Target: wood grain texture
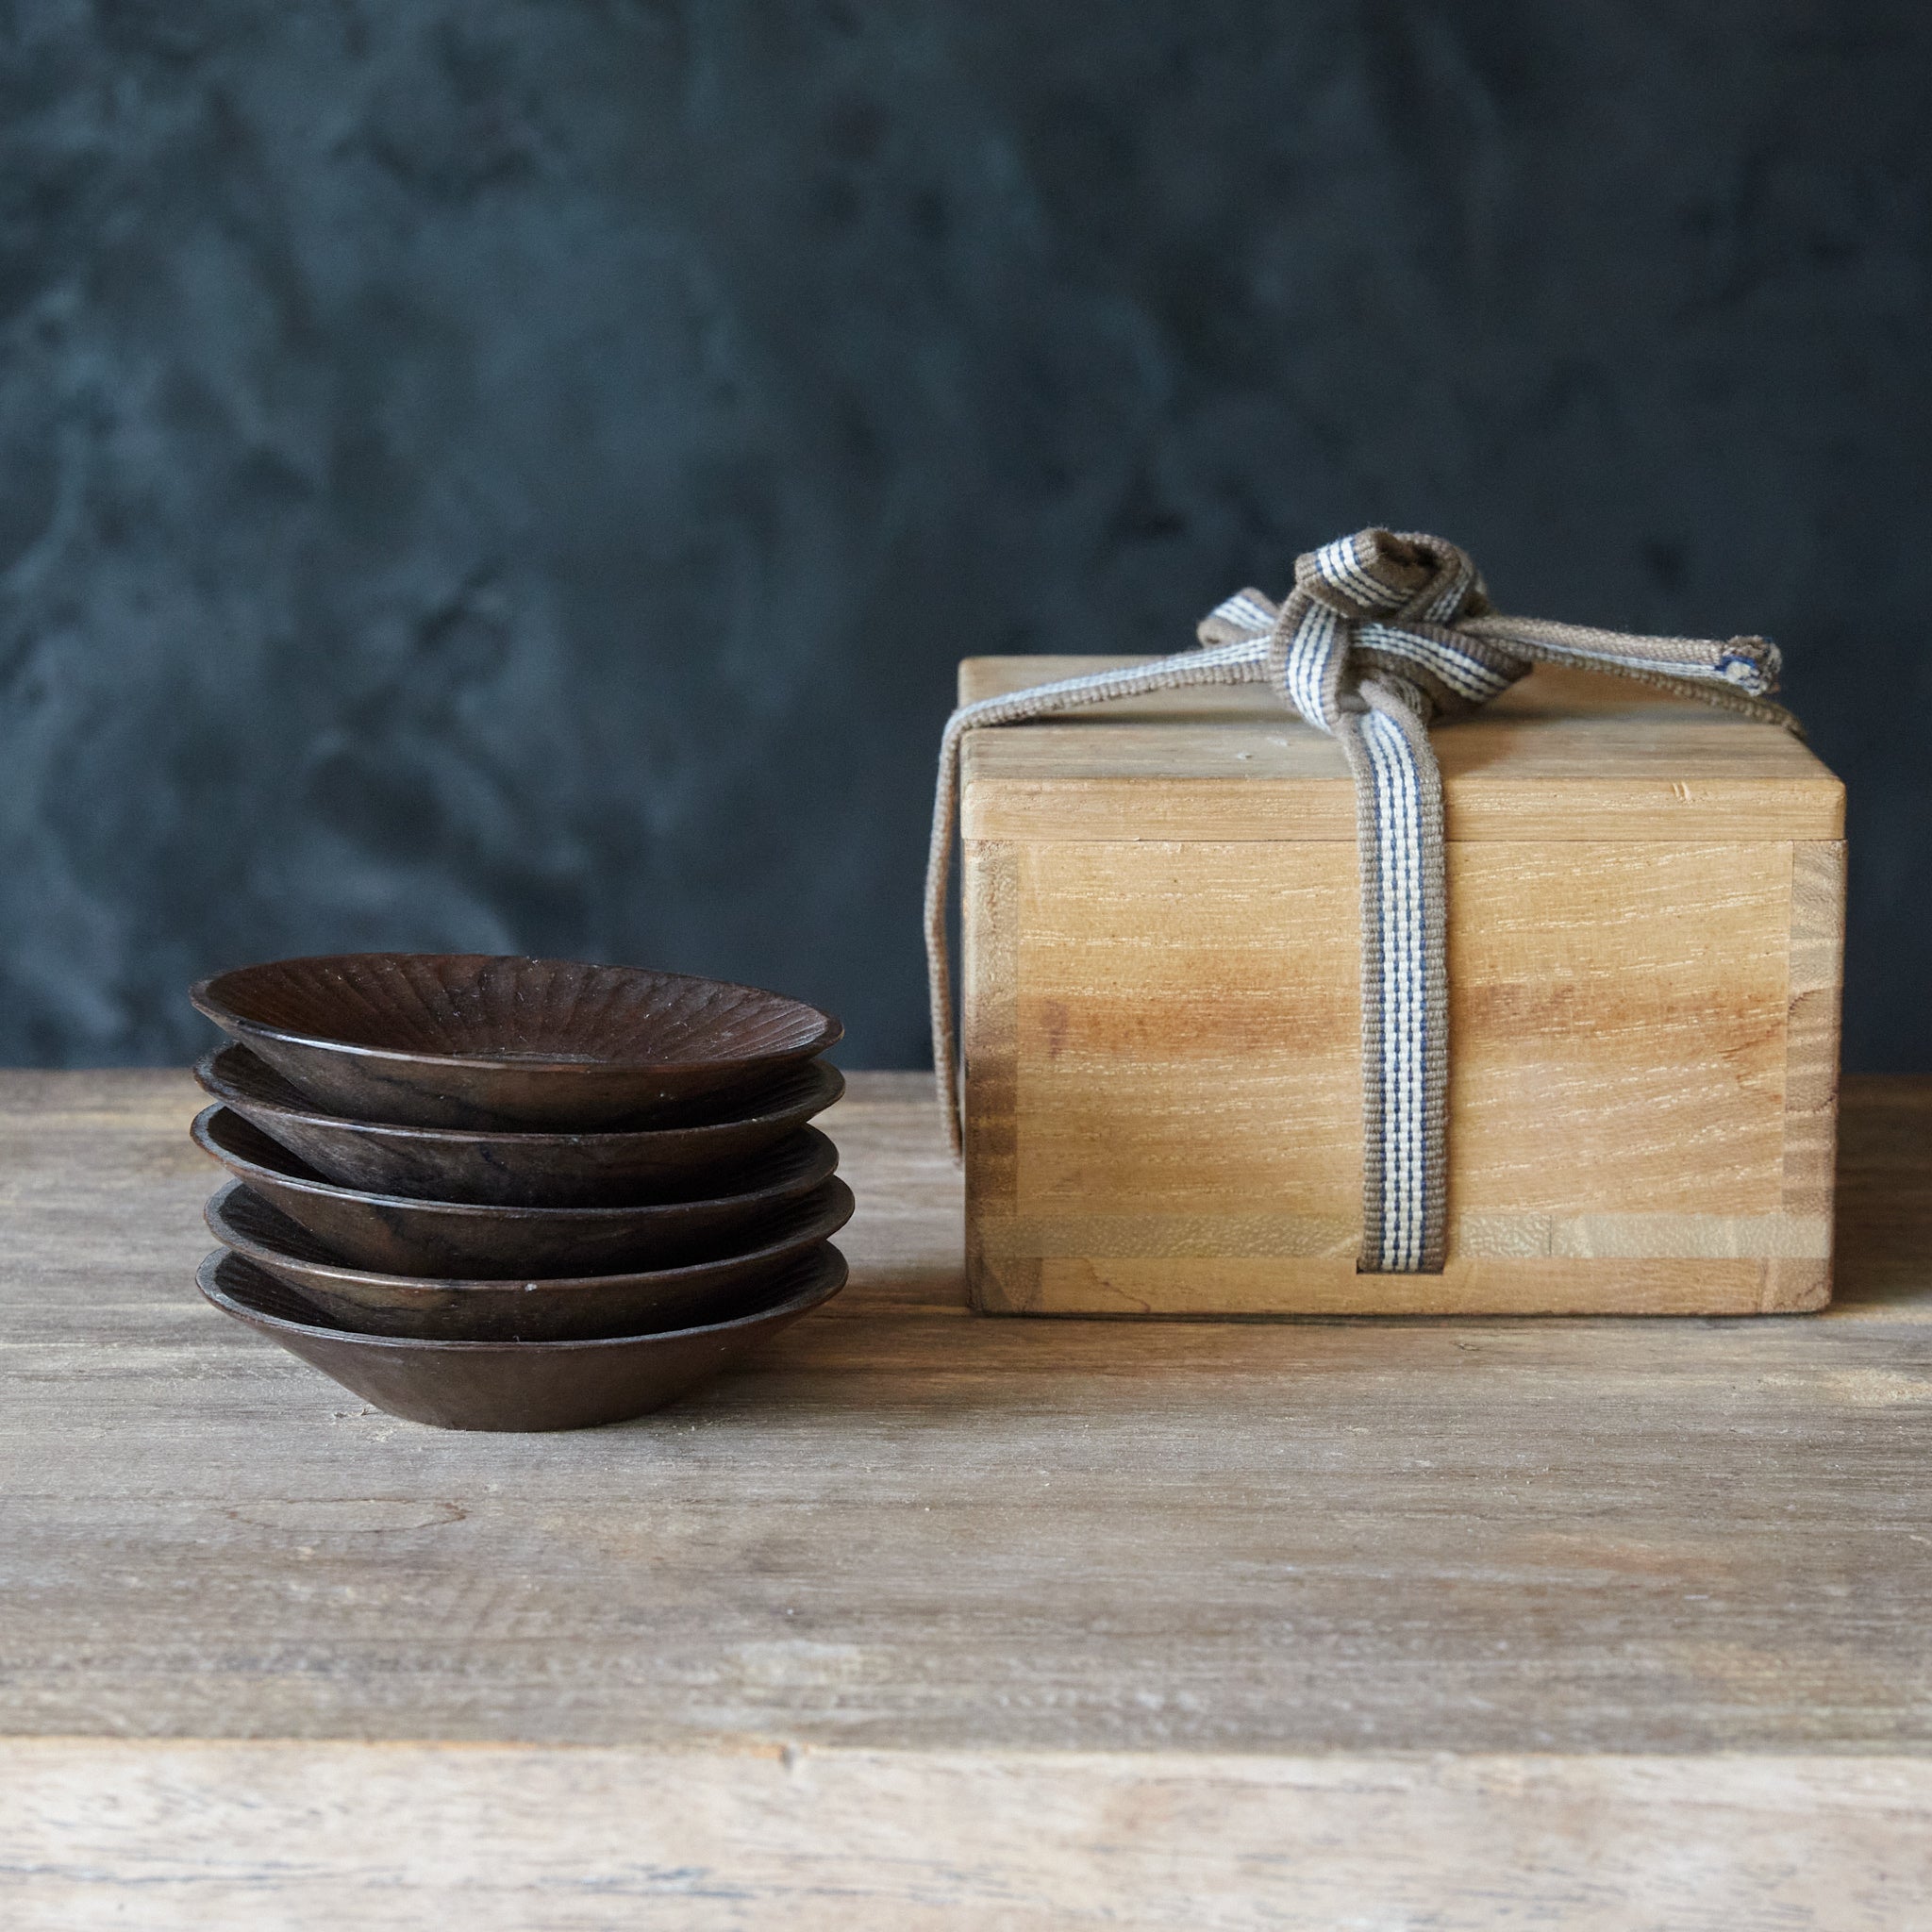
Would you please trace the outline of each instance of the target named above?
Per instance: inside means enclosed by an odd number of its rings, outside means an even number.
[[[0,1876],[9,1932],[78,1932],[137,1924],[142,1932],[417,1931],[442,1914],[467,1932],[601,1932],[634,1924],[711,1932],[780,1924],[791,1932],[951,1932],[951,1928],[1187,1928],[1187,1932],[1324,1932],[1358,1925],[1485,1932],[1511,1924],[1561,1926],[1567,1932],[1710,1932],[1715,1926],[1907,1929],[1932,1894],[1932,1762],[1920,1758],[1273,1757],[794,1750],[710,1755],[625,1749],[486,1751],[416,1745],[0,1745],[0,1847],[14,1876]]]
[[[406,1924],[440,1899],[467,1925],[1072,1924],[1331,1924],[1348,1896],[1387,1907],[1379,1923],[1625,1924],[1898,1926],[1924,1888],[1931,1742],[1932,1082],[1846,1083],[1838,1299],[1822,1315],[1740,1323],[1374,1321],[1183,1324],[977,1320],[965,1308],[959,1190],[924,1076],[862,1076],[828,1122],[858,1196],[852,1289],[741,1374],[654,1421],[571,1437],[458,1438],[375,1415],[193,1298],[199,1202],[216,1176],[185,1139],[195,1095],[185,1074],[0,1074],[1,1360],[0,1923],[19,1926]]]
[[[965,932],[974,957],[996,962],[999,1046],[976,1035],[969,968],[966,1093],[972,1146],[999,1149],[985,1172],[971,1158],[968,1281],[978,1307],[1036,1314],[1601,1313],[1737,1314],[1820,1307],[1830,1291],[1830,1176],[1844,892],[1839,782],[1788,733],[1601,678],[1538,673],[1476,717],[1437,733],[1448,786],[1491,803],[1449,821],[1451,1053],[1448,1265],[1434,1277],[1357,1274],[1361,1153],[1357,871],[1351,787],[1330,741],[1286,719],[1266,691],[1191,691],[1103,708],[1123,719],[988,731],[968,741]],[[1034,659],[992,659],[961,667],[965,694],[1007,689]],[[998,852],[998,892],[970,883],[982,848]],[[1526,801],[1555,799],[1542,824]]]
[[[1846,878],[1843,842],[1796,843],[1792,848],[1792,901],[1786,1049],[1784,1144],[1782,1162],[1783,1212],[1788,1218],[1805,1222],[1831,1217],[1836,1149]],[[1767,1279],[1766,1309],[1799,1310],[1824,1307],[1832,1292],[1829,1255],[1813,1258],[1785,1257],[1772,1263]]]
[[[1007,1257],[982,1241],[984,1228],[1007,1210],[1017,1177],[1017,1021],[1018,849],[996,842],[975,841],[964,850],[960,889],[966,915],[962,920],[961,1052],[979,1103],[968,1122],[964,1153],[969,1204],[966,1222],[967,1269],[988,1311],[1024,1312],[1038,1300],[1038,1258],[1023,1255]]]
[[[1440,1277],[1357,1274],[1361,1144],[1354,845],[1146,840],[999,845],[997,894],[968,880],[965,925],[979,957],[999,962],[983,1017],[969,994],[967,1092],[973,1132],[970,1271],[977,1306],[1032,1313],[1626,1312],[1737,1313],[1819,1305],[1828,1287],[1830,1139],[1840,943],[1830,847],[1806,847],[1805,907],[1794,913],[1793,847],[1616,841],[1451,845],[1451,1259]],[[1785,1096],[1796,1057],[1796,1117]]]
[[[1455,840],[1838,841],[1843,834],[1843,787],[1804,744],[1781,730],[1612,679],[1542,667],[1474,715],[1441,725],[1431,735],[1442,772],[1446,836]],[[966,838],[1011,841],[1129,839],[1353,841],[1354,790],[1335,741],[1294,718],[1272,692],[1259,686],[1182,691],[1110,703],[1057,722],[974,733],[965,744],[962,824]],[[1146,660],[1118,657],[971,658],[960,665],[961,702],[1073,675]]]

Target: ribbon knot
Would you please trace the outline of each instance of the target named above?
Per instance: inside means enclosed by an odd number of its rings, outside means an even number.
[[[1502,615],[1492,610],[1479,571],[1462,549],[1433,536],[1369,528],[1297,558],[1293,587],[1279,607],[1257,590],[1241,591],[1202,620],[1196,652],[1004,694],[956,710],[942,741],[925,909],[936,1070],[956,1151],[961,1143],[945,916],[961,740],[973,728],[1039,720],[1080,706],[1191,685],[1269,682],[1302,719],[1338,740],[1355,780],[1361,887],[1364,1154],[1362,1271],[1429,1272],[1442,1268],[1445,1245],[1447,1034],[1446,918],[1440,772],[1427,739],[1430,723],[1482,706],[1543,661],[1611,673],[1798,731],[1796,720],[1767,698],[1778,687],[1779,653],[1755,635],[1724,641],[1651,637]]]
[[[1275,619],[1270,651],[1283,692],[1306,721],[1330,732],[1340,712],[1371,709],[1374,697],[1362,690],[1366,680],[1398,681],[1391,695],[1429,710],[1453,708],[1459,695],[1479,703],[1476,691],[1459,691],[1455,660],[1461,656],[1450,625],[1490,608],[1479,575],[1466,553],[1439,540],[1371,530],[1337,541],[1296,560],[1295,586]],[[1479,693],[1491,694],[1488,669],[1476,659]],[[1493,667],[1506,680],[1529,669],[1525,664]]]
[[[1297,558],[1294,588],[1279,607],[1253,589],[1228,599],[1201,623],[1197,636],[1207,648],[1245,647],[1258,656],[1263,640],[1270,680],[1303,720],[1332,734],[1341,716],[1397,705],[1428,722],[1468,711],[1497,695],[1541,661],[1564,662],[1659,683],[1698,685],[1692,694],[1713,701],[1719,685],[1754,698],[1775,691],[1781,666],[1776,647],[1760,637],[1739,637],[1719,645],[1697,640],[1653,638],[1495,615],[1479,572],[1466,551],[1437,537],[1371,528]]]

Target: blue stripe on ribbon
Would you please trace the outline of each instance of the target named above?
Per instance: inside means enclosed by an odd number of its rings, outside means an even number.
[[[1381,1170],[1381,1225],[1377,1232],[1379,1270],[1411,1273],[1421,1267],[1425,1199],[1425,1085],[1426,1013],[1420,787],[1415,754],[1400,725],[1378,712],[1370,712],[1361,724],[1373,775],[1379,886],[1377,914],[1381,952],[1381,1035],[1379,1060],[1381,1146],[1369,1152]]]

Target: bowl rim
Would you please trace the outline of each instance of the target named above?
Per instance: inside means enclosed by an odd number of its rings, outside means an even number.
[[[633,1348],[722,1333],[759,1324],[780,1314],[806,1313],[841,1292],[849,1280],[849,1265],[842,1252],[827,1239],[817,1256],[801,1258],[800,1267],[814,1268],[814,1277],[808,1287],[787,1299],[721,1323],[626,1336],[544,1341],[484,1341],[388,1336],[345,1328],[299,1323],[238,1304],[214,1286],[221,1264],[230,1258],[261,1274],[260,1265],[224,1246],[208,1253],[196,1271],[196,1286],[207,1301],[232,1317],[262,1329],[314,1337],[325,1341],[380,1347],[400,1352],[510,1352],[584,1350],[618,1347]]]
[[[803,1187],[766,1188],[677,1201],[610,1206],[552,1207],[456,1202],[391,1195],[353,1189],[323,1179],[287,1174],[221,1147],[213,1139],[214,1117],[226,1111],[258,1133],[264,1132],[225,1102],[216,1101],[197,1112],[189,1131],[198,1147],[240,1180],[259,1174],[275,1186],[366,1207],[425,1212],[435,1215],[537,1220],[566,1217],[578,1221],[644,1215],[674,1217],[684,1211],[730,1206],[750,1208],[767,1200],[783,1201],[792,1192],[805,1193],[837,1172],[837,1147],[821,1130],[807,1124],[796,1129],[796,1138],[810,1138],[814,1163],[829,1162],[823,1173]],[[284,1148],[291,1161],[300,1158]]]
[[[300,1108],[246,1095],[215,1074],[215,1061],[227,1053],[253,1053],[246,1041],[231,1039],[205,1051],[192,1069],[198,1086],[213,1100],[246,1117],[249,1109],[307,1124],[350,1130],[360,1136],[455,1144],[576,1144],[589,1141],[643,1143],[663,1137],[720,1134],[763,1124],[797,1111],[789,1108],[688,1124],[640,1128],[595,1128],[581,1130],[442,1127],[360,1119],[310,1107]],[[847,1085],[843,1072],[830,1061],[811,1056],[796,1072],[819,1076],[829,1084],[829,1094],[800,1118],[802,1125],[843,1098]]]
[[[188,994],[196,1009],[239,1041],[254,1037],[331,1052],[431,1069],[501,1068],[522,1074],[584,1074],[605,1072],[645,1074],[674,1074],[697,1068],[764,1067],[812,1058],[837,1044],[845,1033],[841,1022],[805,1000],[745,983],[647,968],[512,954],[364,952],[300,956],[230,968],[196,980]],[[565,1059],[482,1055],[447,1055],[381,1047],[281,1027],[248,1018],[225,1004],[214,990],[224,981],[274,967],[294,967],[354,959],[483,959],[539,965],[587,966],[752,993],[816,1016],[820,1024],[812,1039],[799,1046],[741,1058],[680,1060]]]
[[[532,1286],[541,1290],[591,1291],[624,1283],[679,1284],[728,1266],[783,1257],[837,1237],[857,1210],[851,1186],[835,1173],[818,1186],[827,1196],[827,1205],[814,1229],[734,1255],[659,1270],[630,1270],[591,1276],[433,1277],[400,1275],[283,1255],[268,1244],[226,1224],[225,1208],[236,1193],[249,1191],[246,1181],[231,1178],[204,1204],[203,1217],[210,1234],[226,1249],[266,1270],[261,1255],[318,1275],[354,1285],[424,1292],[506,1291]]]

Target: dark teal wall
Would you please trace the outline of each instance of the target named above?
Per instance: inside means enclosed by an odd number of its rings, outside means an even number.
[[[361,945],[525,949],[668,963],[799,990],[846,1016],[854,1065],[924,1058],[917,908],[932,754],[958,656],[982,650],[1171,649],[1226,590],[1285,583],[1296,550],[1370,520],[1441,531],[1473,550],[1507,608],[1658,629],[1776,635],[1819,746],[1853,782],[1856,863],[1849,1040],[1855,1065],[1932,1068],[1924,963],[1932,889],[1928,208],[1932,19],[1917,5],[1196,1],[1194,5],[405,0],[101,5],[8,8],[0,106],[0,1059],[55,1062],[183,1058],[202,1037],[180,991],[200,971],[260,956]]]

